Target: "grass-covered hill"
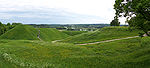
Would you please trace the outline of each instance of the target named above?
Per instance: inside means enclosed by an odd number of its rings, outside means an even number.
[[[18,26],[17,26],[14,28],[10,30],[4,34],[0,36],[0,39],[4,39],[15,40],[39,40],[38,36],[39,32],[40,29],[40,37],[43,41],[49,41],[54,40],[63,39],[67,37],[68,37],[68,35],[55,29],[51,28],[41,28],[37,29],[39,28],[35,28],[29,25],[20,25]]]
[[[4,34],[0,36],[0,39],[4,39],[17,40],[38,40],[37,36],[38,32],[37,29],[31,26],[27,25],[19,25],[14,28],[10,30]]]
[[[107,43],[104,43],[92,45],[79,46],[67,43],[56,43],[54,44],[50,42],[38,41],[31,41],[25,40],[27,41],[21,40],[0,40],[0,68],[7,68],[5,67],[12,68],[150,68],[150,44],[149,40],[150,40],[149,36],[144,38],[137,38],[125,40],[121,40]]]
[[[42,40],[49,41],[58,40],[63,39],[69,36],[69,35],[66,34],[62,32],[57,30],[58,29],[52,28],[39,28],[40,32],[40,37]]]
[[[97,44],[81,45],[74,44],[70,43],[63,43],[57,42],[55,43],[42,41],[36,40],[22,40],[24,39],[18,40],[12,40],[0,39],[0,68],[150,68],[150,41],[150,37],[142,37],[144,38],[137,37],[139,38],[135,38],[123,40],[119,40],[111,42]],[[104,28],[94,32],[82,33],[81,36],[79,35],[75,35],[71,37],[78,37],[78,36],[90,37],[89,33],[94,34],[96,34],[94,35],[90,35],[98,40],[103,40],[115,38],[125,37],[138,35],[139,30],[135,30],[131,32],[125,27],[107,27],[105,28]],[[13,31],[16,28],[22,28],[27,29],[24,27],[28,27],[32,28],[31,30],[35,29],[35,34],[36,32],[37,34],[40,29],[40,37],[44,40],[59,39],[57,38],[62,39],[69,36],[54,29],[46,28],[44,28],[36,29],[30,26],[17,26],[9,32]],[[97,37],[101,37],[101,39],[96,38],[95,36],[96,35]],[[82,42],[84,42],[84,40],[78,39]],[[61,34],[62,35],[57,35],[57,33]],[[91,38],[93,40],[91,42],[95,40],[95,39]],[[84,39],[87,41],[90,41],[88,40]],[[89,39],[91,39],[90,38],[86,38]]]
[[[88,32],[86,31],[60,31],[70,36],[78,35],[84,33]]]
[[[67,38],[61,41],[61,42],[74,43],[87,43],[91,42],[102,41],[107,40],[121,38],[128,37],[132,36],[130,37],[135,36],[137,36],[139,32],[142,32],[139,30],[135,30],[137,29],[131,30],[129,30],[128,27],[107,27],[103,28],[93,32],[90,32],[84,33],[70,37]]]

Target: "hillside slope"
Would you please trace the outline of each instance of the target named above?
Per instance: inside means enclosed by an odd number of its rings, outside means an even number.
[[[108,40],[114,39],[127,37],[139,35],[137,34],[142,31],[136,30],[131,31],[126,27],[106,27],[104,28],[103,28],[99,30],[92,32],[82,33],[82,34],[70,37],[67,38],[61,41],[61,42],[74,43],[85,43],[94,42]]]
[[[38,40],[37,36],[38,32],[37,29],[34,28],[34,27],[27,25],[21,25],[17,26],[4,34],[0,36],[0,39],[4,39],[17,40]]]
[[[145,37],[143,38],[138,38],[123,40],[113,41],[115,42],[104,43],[92,45],[79,46],[67,43],[55,43],[40,41],[35,40],[31,42],[30,40],[0,40],[0,58],[6,60],[4,61],[0,61],[0,68],[6,68],[8,65],[8,68],[150,68],[150,53],[150,39],[149,37]],[[13,66],[21,66],[19,67],[11,67]],[[14,45],[15,43],[15,47]]]
[[[63,39],[69,36],[69,35],[66,34],[57,30],[58,29],[50,28],[39,28],[40,32],[40,38],[43,40],[47,41],[51,41],[56,40]]]
[[[77,35],[88,32],[89,31],[60,31],[70,36],[73,36]]]
[[[19,25],[21,26],[17,26],[4,34],[0,36],[0,39],[4,39],[15,40],[39,40],[38,36],[39,32],[40,29],[40,39],[44,40],[42,41],[47,41],[56,40],[63,39],[67,37],[68,37],[68,35],[55,29],[51,28],[35,28],[29,25]]]

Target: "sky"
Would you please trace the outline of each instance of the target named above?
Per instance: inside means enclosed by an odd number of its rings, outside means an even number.
[[[30,24],[109,24],[113,19],[115,15],[115,11],[113,8],[113,6],[115,2],[115,0],[0,0],[0,21],[4,23],[21,22],[19,23]],[[120,19],[121,24],[124,24],[123,19]]]

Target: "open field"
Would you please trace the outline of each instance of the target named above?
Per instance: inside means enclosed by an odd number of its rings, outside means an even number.
[[[150,0],[0,0],[0,68],[150,68]]]
[[[148,68],[150,67],[149,62],[150,64],[150,53],[149,55],[150,49],[150,41],[149,43],[150,38],[149,37],[145,37],[141,39],[140,37],[130,39],[118,40],[113,41],[105,43],[92,44],[84,45],[78,45],[73,43],[75,42],[79,42],[84,43],[97,41],[106,40],[117,38],[123,38],[131,36],[135,36],[139,34],[137,33],[142,31],[137,30],[129,31],[127,27],[106,27],[96,31],[92,32],[79,32],[79,34],[71,36],[68,34],[59,31],[55,29],[47,28],[41,28],[37,29],[30,26],[17,26],[0,37],[0,64],[0,68],[142,68]],[[50,41],[56,40],[60,40],[62,39],[71,39],[74,41],[57,42],[53,43]],[[41,42],[37,37],[37,36],[40,30],[40,37],[42,40]],[[18,30],[21,33],[14,32]],[[76,37],[78,37],[78,41],[77,39]],[[30,35],[25,35],[28,34]]]
[[[142,68],[148,68],[150,67],[149,62],[150,64],[150,53],[149,55],[150,47],[150,41],[149,43],[150,38],[148,37],[146,37],[142,39],[138,38],[126,40],[121,40],[108,43],[97,44],[93,45],[88,45],[82,46],[70,44],[62,43],[57,43],[53,44],[49,42],[36,41],[24,40],[0,40],[0,55],[3,60],[0,65],[7,66],[7,64],[10,64],[10,67],[14,66],[29,67],[34,67],[39,68],[43,67],[48,68],[48,67],[57,68],[65,68],[63,67],[72,68],[84,68],[82,67],[89,68],[100,68],[98,67],[105,68]]]

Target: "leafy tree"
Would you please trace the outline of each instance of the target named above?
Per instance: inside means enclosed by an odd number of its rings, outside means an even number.
[[[10,26],[12,24],[8,23],[7,22],[7,26]]]
[[[150,27],[150,0],[116,0],[114,6],[115,11],[116,9],[116,16],[119,17],[123,16],[127,18],[129,25],[133,27],[136,27],[142,30],[148,35],[150,34],[147,33],[150,29],[149,25]]]
[[[11,23],[7,23],[7,26],[8,30],[13,28],[14,27],[16,26],[14,25],[9,24]]]
[[[4,34],[6,32],[11,29],[15,27],[15,25],[12,25],[9,23],[7,23],[7,25],[1,23],[3,22],[0,22],[0,35]]]
[[[4,24],[3,26],[2,22],[0,22],[0,35],[4,33]]]
[[[0,24],[1,27],[3,25],[1,21]]]
[[[114,18],[114,20],[111,20],[113,21],[109,24],[112,26],[119,26],[120,25],[120,21],[119,23],[118,18]]]
[[[22,25],[22,23],[13,23],[11,24],[16,26],[17,25]]]

